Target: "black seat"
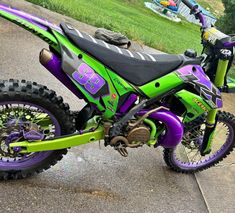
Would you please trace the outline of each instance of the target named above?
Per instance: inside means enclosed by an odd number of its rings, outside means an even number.
[[[128,50],[121,49],[113,45],[108,44],[103,41],[96,39],[91,36],[81,32],[68,25],[64,23],[61,23],[61,27],[68,39],[72,42],[79,48],[83,51],[95,58],[116,73],[131,83],[135,85],[140,86],[145,84],[153,80],[161,77],[171,72],[179,67],[184,61],[184,57],[180,55],[158,54],[149,54],[137,52],[132,52]]]

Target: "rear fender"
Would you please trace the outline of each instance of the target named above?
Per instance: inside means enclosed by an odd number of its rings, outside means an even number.
[[[13,8],[8,5],[0,4],[0,16],[10,21],[27,30],[40,38],[46,42],[57,51],[60,52],[60,48],[58,43],[56,39],[53,34],[53,31],[57,31],[59,33],[63,34],[61,28],[56,25],[49,22],[48,21],[30,14],[24,12],[19,10],[20,9]]]

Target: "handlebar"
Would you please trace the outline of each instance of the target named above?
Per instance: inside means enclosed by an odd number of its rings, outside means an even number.
[[[235,47],[235,41],[231,41],[233,42],[228,42],[224,44],[224,47],[228,48]]]
[[[190,4],[192,3],[187,0],[182,0],[182,1],[189,9],[193,9],[194,5],[192,4]]]
[[[230,42],[225,43],[224,46],[224,47],[228,48],[235,47],[235,34],[231,34],[229,35],[232,39],[232,41]]]
[[[191,14],[193,14],[197,20],[198,18],[201,24],[202,24],[202,28],[203,30],[208,28],[209,27],[207,23],[206,18],[200,9],[199,9],[197,5],[193,5],[189,0],[182,0],[183,3],[191,10]],[[224,47],[227,48],[235,47],[235,41],[231,41],[233,42],[228,42],[224,44]]]
[[[193,5],[190,1],[186,0],[182,0],[183,3],[190,9],[192,14],[195,14],[193,15],[197,18],[195,19],[199,19],[200,23],[202,24],[202,28],[205,29],[208,27],[207,22],[206,24],[206,19],[201,10],[197,8],[199,7],[197,5]]]

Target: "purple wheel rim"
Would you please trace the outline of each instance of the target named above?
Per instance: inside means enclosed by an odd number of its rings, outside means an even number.
[[[0,158],[0,169],[1,171],[14,170],[23,170],[28,169],[35,166],[39,163],[47,158],[53,151],[48,151],[44,152],[40,152],[36,153],[32,156],[29,157],[22,160],[18,160],[13,162],[2,161],[2,158]],[[52,113],[40,106],[39,105],[26,102],[18,101],[11,101],[7,102],[4,102],[0,103],[0,107],[1,106],[8,104],[8,105],[13,104],[19,104],[32,106],[37,108],[41,110],[49,116],[52,122],[52,123],[55,127],[54,136],[60,136],[61,134],[61,128],[58,121]]]
[[[229,123],[225,122],[223,122],[227,125],[229,132],[229,134],[227,138],[225,143],[222,145],[220,149],[211,155],[210,155],[204,159],[198,162],[183,162],[177,158],[176,153],[176,151],[177,147],[173,152],[172,159],[176,165],[177,166],[182,169],[187,170],[193,170],[198,169],[207,165],[211,163],[219,160],[226,152],[233,142],[233,137],[234,133],[233,129]]]

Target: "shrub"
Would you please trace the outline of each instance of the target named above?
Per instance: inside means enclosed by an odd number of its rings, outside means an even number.
[[[225,8],[224,15],[218,20],[217,24],[219,29],[223,31],[225,33],[230,34],[235,33],[235,0],[222,0],[223,3]]]

